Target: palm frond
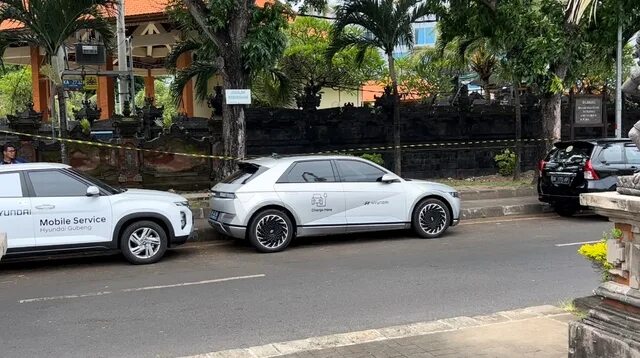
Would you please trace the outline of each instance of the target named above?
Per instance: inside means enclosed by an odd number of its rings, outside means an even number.
[[[252,82],[252,94],[257,103],[260,105],[268,107],[289,107],[293,102],[296,88],[291,80],[279,69],[275,68],[268,71],[264,71],[257,75],[255,79]]]
[[[71,37],[80,29],[95,30],[100,33],[107,44],[114,36],[112,25],[104,18],[109,15],[115,4],[115,0],[8,0],[0,2],[0,21],[8,21],[20,24],[23,28],[13,32],[18,33],[4,39],[25,43],[43,48],[49,57],[53,56],[65,43]]]
[[[179,42],[175,44],[165,59],[165,66],[171,71],[175,71],[177,67],[177,63],[180,56],[191,51],[197,50],[202,47],[202,43],[192,39],[188,39]]]
[[[566,7],[565,13],[569,22],[574,24],[578,24],[584,16],[585,12],[590,8],[590,17],[595,18],[597,7],[597,1],[591,0],[569,0]]]
[[[180,103],[182,99],[182,93],[186,86],[190,83],[189,81],[195,78],[195,86],[196,98],[199,100],[206,100],[208,93],[208,80],[216,74],[218,70],[214,63],[203,61],[194,61],[189,67],[176,71],[175,78],[170,87],[173,99],[176,104]]]

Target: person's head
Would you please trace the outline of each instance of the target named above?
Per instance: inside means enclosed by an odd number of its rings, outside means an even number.
[[[5,160],[13,160],[16,158],[17,150],[15,146],[11,144],[5,144],[3,147],[3,156]]]

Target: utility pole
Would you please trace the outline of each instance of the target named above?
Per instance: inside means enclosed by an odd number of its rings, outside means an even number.
[[[127,58],[127,40],[125,36],[125,7],[124,0],[118,0],[117,32],[118,70],[122,73],[128,71]],[[118,76],[119,114],[122,114],[124,106],[124,102],[129,100],[129,77],[125,75]]]
[[[616,75],[616,86],[615,117],[615,121],[616,125],[615,130],[615,138],[622,138],[622,92],[623,50],[623,45],[622,34],[623,30],[622,23],[622,16],[619,16],[619,23],[617,37],[617,55],[616,68],[617,66]],[[603,136],[606,137],[606,132]]]

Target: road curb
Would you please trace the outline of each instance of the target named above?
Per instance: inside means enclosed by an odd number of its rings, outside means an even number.
[[[537,196],[537,189],[532,187],[517,187],[515,188],[507,188],[485,189],[478,190],[468,189],[464,189],[460,190],[460,196],[463,201],[483,200],[494,199],[502,199],[518,197],[524,197]]]
[[[567,313],[563,310],[553,305],[543,305],[507,311],[503,311],[488,315],[475,316],[471,317],[465,316],[389,327],[314,337],[298,340],[280,342],[240,349],[233,349],[183,357],[184,358],[266,358],[317,350],[361,344],[379,341],[425,335],[458,330],[468,328],[487,326],[510,322],[552,317]]]
[[[462,209],[461,214],[462,220],[499,217],[509,216],[530,215],[540,214],[552,212],[553,210],[550,205],[543,203],[537,203],[535,204],[522,204],[512,205],[494,206]]]

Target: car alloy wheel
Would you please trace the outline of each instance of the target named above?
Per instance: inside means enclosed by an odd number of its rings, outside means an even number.
[[[272,249],[276,249],[283,245],[287,240],[289,233],[289,228],[285,219],[278,215],[271,214],[263,217],[260,220],[257,224],[255,230],[255,234],[258,242],[266,248]]]
[[[427,233],[431,235],[437,235],[443,231],[446,226],[447,215],[446,214],[446,209],[439,205],[434,203],[430,203],[423,207],[421,211],[420,210],[419,223],[420,227]]]
[[[126,259],[133,264],[150,264],[156,262],[161,259],[166,251],[168,244],[168,237],[164,228],[155,222],[144,220],[131,223],[122,233],[120,240],[120,247]]]
[[[129,237],[128,243],[131,254],[140,259],[148,259],[157,254],[161,246],[161,242],[160,235],[153,229],[146,227],[142,227],[133,232]]]
[[[248,233],[248,239],[257,251],[265,253],[272,253],[281,251],[287,248],[293,238],[295,230],[295,225],[287,214],[283,210],[275,209],[262,210],[252,218]]]
[[[434,238],[439,236],[446,231],[450,224],[450,213],[448,208],[443,201],[436,198],[428,198],[419,203],[414,211],[412,221],[415,232],[422,237],[427,238]]]

